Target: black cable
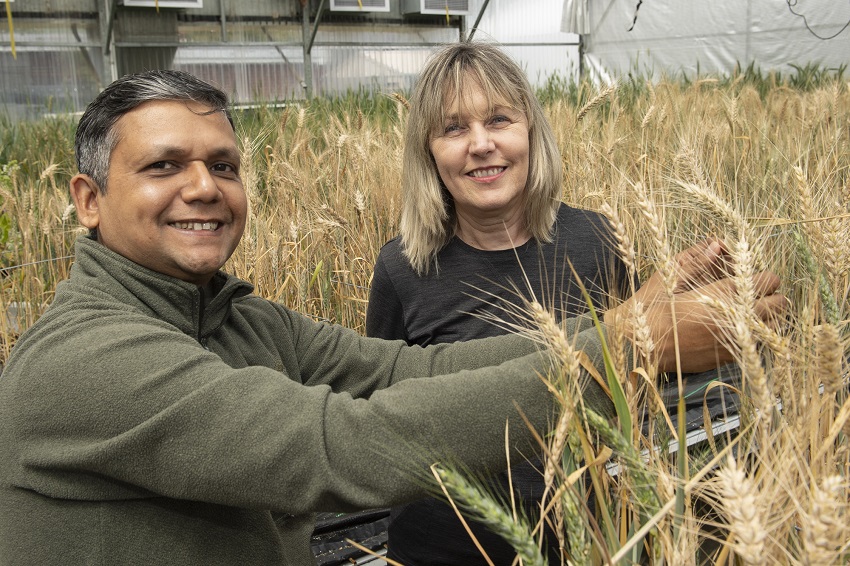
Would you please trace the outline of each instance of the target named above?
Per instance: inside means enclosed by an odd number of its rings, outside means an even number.
[[[829,40],[834,38],[841,34],[846,29],[850,26],[850,20],[836,33],[828,37],[822,37],[809,26],[807,19],[803,14],[795,12],[793,7],[797,5],[798,0],[786,0],[786,3],[791,13],[796,16],[801,18],[803,21],[805,26],[812,35],[821,40]]]
[[[643,2],[643,0],[638,0],[635,10],[632,24],[628,30],[629,32],[633,30],[636,24],[638,15],[638,12]],[[789,1],[791,0],[786,0]]]

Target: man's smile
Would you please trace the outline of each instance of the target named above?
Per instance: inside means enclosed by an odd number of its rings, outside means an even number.
[[[169,225],[179,229],[186,230],[198,231],[202,230],[207,231],[216,231],[221,224],[220,222],[174,222],[169,224]]]

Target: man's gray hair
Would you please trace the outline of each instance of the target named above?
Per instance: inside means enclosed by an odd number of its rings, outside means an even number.
[[[80,120],[75,137],[75,152],[78,171],[93,178],[101,193],[106,193],[110,156],[119,141],[118,133],[114,127],[117,121],[125,114],[146,102],[160,100],[190,101],[200,103],[211,108],[207,113],[224,112],[232,127],[233,121],[228,108],[228,97],[224,92],[185,72],[172,70],[156,70],[135,74],[127,75],[113,82],[90,103]]]

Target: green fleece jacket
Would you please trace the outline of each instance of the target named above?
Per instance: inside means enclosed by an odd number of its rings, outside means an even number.
[[[516,336],[424,348],[362,337],[349,329],[316,322],[255,295],[248,283],[220,273],[216,278],[217,293],[207,302],[196,286],[150,271],[82,236],[76,244],[76,260],[69,279],[58,286],[52,306],[17,342],[0,380],[0,564],[308,565],[314,563],[309,544],[315,511],[345,511],[396,504],[426,494],[427,465],[442,458],[482,472],[505,467],[504,431],[507,419],[516,448],[527,452],[532,442],[518,408],[540,429],[545,428],[553,413],[553,403],[540,377],[549,363],[531,343]],[[600,345],[592,328],[579,334],[580,345],[593,355]],[[594,389],[592,402],[605,403]]]

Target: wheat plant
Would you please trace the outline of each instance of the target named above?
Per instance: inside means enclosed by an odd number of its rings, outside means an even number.
[[[525,564],[539,560],[530,545],[546,522],[560,538],[563,564],[833,564],[849,559],[850,398],[848,394],[848,291],[850,287],[850,90],[841,73],[812,73],[802,77],[761,76],[750,68],[728,77],[653,81],[631,78],[604,89],[552,79],[541,93],[563,157],[565,203],[601,211],[611,220],[614,245],[638,280],[660,269],[671,287],[677,283],[672,254],[711,235],[726,241],[737,295],[726,303],[705,297],[735,356],[739,381],[710,384],[695,397],[722,390],[737,403],[738,427],[685,447],[680,394],[688,384],[686,375],[655,376],[653,343],[646,331],[645,305],[634,306],[631,349],[617,327],[608,332],[610,387],[618,402],[615,419],[582,410],[576,353],[543,308],[529,303],[528,332],[558,353],[549,384],[564,407],[545,442],[543,469],[546,491],[538,516],[496,529],[515,538]],[[244,239],[225,269],[254,284],[257,293],[318,319],[363,330],[372,267],[381,245],[397,233],[402,145],[407,106],[403,92],[390,96],[353,96],[235,113],[244,162],[243,179],[251,205]],[[0,364],[5,360],[16,339],[49,305],[56,283],[67,276],[73,260],[73,241],[81,232],[66,187],[75,170],[71,151],[75,117],[55,117],[16,125],[0,119]],[[761,323],[750,309],[749,274],[765,268],[778,273],[792,305],[788,318],[772,326]],[[514,514],[493,508],[494,498],[482,497],[446,466],[438,473],[449,497],[472,516],[512,522]]]

